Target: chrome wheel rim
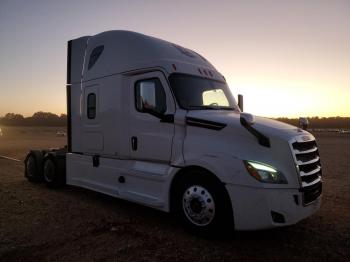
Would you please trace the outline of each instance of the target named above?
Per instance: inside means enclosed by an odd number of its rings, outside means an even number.
[[[45,160],[44,169],[44,176],[46,181],[48,182],[52,182],[54,178],[55,174],[55,168],[54,163],[50,160],[46,161]]]
[[[198,185],[193,185],[186,189],[183,195],[183,209],[186,216],[192,223],[198,226],[205,226],[211,223],[214,218],[215,214],[215,203],[213,198],[209,191],[203,187]]]

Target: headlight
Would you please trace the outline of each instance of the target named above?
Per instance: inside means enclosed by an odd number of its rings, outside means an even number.
[[[288,183],[286,179],[283,174],[273,167],[272,166],[257,162],[253,161],[249,161],[245,160],[246,161],[243,161],[246,167],[249,174],[254,178],[259,181],[263,183],[288,184],[286,183]]]

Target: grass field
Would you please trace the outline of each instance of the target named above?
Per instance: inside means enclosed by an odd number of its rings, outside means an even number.
[[[324,173],[324,189],[322,207],[316,214],[293,226],[271,230],[234,233],[230,239],[215,240],[203,239],[186,233],[171,215],[97,193],[69,186],[59,190],[50,190],[42,184],[31,184],[23,177],[24,169],[23,162],[16,162],[0,158],[0,261],[75,261],[79,260],[136,261],[264,261],[268,260],[279,261],[348,261],[350,256],[350,134],[322,133],[316,135],[318,141]],[[60,128],[8,128],[2,127],[3,135],[0,139],[0,154],[24,160],[26,153],[29,149],[39,149],[65,146],[67,137],[56,137],[56,131],[65,131]]]

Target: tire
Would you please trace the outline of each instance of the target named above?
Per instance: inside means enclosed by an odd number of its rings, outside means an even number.
[[[49,156],[45,156],[43,168],[43,175],[45,183],[49,188],[58,188],[64,186],[65,182],[65,178],[63,173],[62,173],[58,167],[56,159],[52,156],[48,155]]]
[[[43,160],[43,156],[41,152],[39,151],[30,151],[27,156],[24,162],[25,164],[25,176],[28,180],[29,181],[34,183],[38,183],[43,181],[43,166],[42,164]]]
[[[215,178],[209,172],[192,170],[190,174],[186,174],[183,178],[176,192],[174,201],[176,214],[186,229],[192,233],[201,236],[227,236],[232,232],[234,227],[231,203],[227,192],[223,184]]]

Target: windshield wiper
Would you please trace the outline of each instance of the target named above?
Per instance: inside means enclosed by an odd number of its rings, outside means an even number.
[[[217,107],[221,110],[231,110],[229,111],[234,110],[238,110],[236,108],[232,107],[227,107],[223,106],[221,107]]]
[[[190,105],[186,107],[188,108],[186,109],[203,110],[235,110],[235,108],[233,107],[219,106],[203,105]]]
[[[190,105],[186,107],[188,108],[186,109],[193,109],[197,110],[195,109],[201,110],[205,110],[207,109],[212,110],[216,110],[217,108],[216,106],[212,106],[196,105]]]

